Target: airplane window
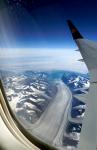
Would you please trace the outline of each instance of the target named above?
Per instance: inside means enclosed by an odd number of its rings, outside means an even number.
[[[2,8],[0,11],[0,75],[10,107],[15,115],[19,120],[22,126],[30,133],[36,138],[58,149],[62,148],[73,149],[77,148],[80,140],[80,135],[84,116],[86,107],[84,100],[79,97],[88,93],[90,84],[89,81],[89,75],[86,67],[84,63],[76,61],[81,57],[79,52],[73,51],[77,47],[72,48],[72,42],[68,43],[68,34],[64,34],[64,30],[68,30],[63,23],[65,19],[61,17],[61,10],[62,5],[59,6],[57,3],[50,1],[44,2],[37,1],[29,1],[9,0],[2,3]],[[60,11],[57,11],[58,8]]]

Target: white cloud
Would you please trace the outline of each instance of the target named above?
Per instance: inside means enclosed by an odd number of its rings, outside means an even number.
[[[0,49],[0,68],[5,68],[14,69],[18,68],[19,69],[23,69],[42,70],[72,70],[76,71],[85,72],[87,71],[87,69],[84,63],[78,62],[78,59],[81,59],[81,57],[80,53],[73,50],[67,49],[46,49],[48,48],[42,49],[38,49],[34,48],[30,49],[20,48],[21,49],[14,48],[12,49]]]

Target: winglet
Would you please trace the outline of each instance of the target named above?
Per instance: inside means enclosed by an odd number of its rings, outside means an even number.
[[[74,39],[82,39],[83,37],[77,29],[70,20],[67,20],[68,25],[71,31],[73,38]]]

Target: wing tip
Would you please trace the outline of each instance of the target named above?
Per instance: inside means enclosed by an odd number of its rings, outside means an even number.
[[[74,25],[71,20],[67,20],[68,25],[73,37],[73,39],[83,39],[83,37]]]

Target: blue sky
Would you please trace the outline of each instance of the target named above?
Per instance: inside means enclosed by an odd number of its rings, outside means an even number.
[[[70,48],[70,49],[75,47],[75,45],[71,37],[67,24],[66,20],[70,18],[79,29],[86,38],[97,40],[96,32],[97,34],[97,10],[97,1],[95,0],[90,1],[90,0],[59,0],[1,0],[0,3],[0,47],[27,47],[52,48]],[[1,6],[1,2],[3,3]]]
[[[97,5],[96,6],[97,1],[93,0],[91,2],[88,0],[73,0],[75,1],[67,0],[11,0],[1,0],[0,3],[0,48],[1,46],[0,53],[1,61],[0,66],[2,63],[2,68],[7,66],[15,68],[17,64],[17,68],[23,68],[23,64],[27,68],[31,69],[35,68],[40,69],[54,69],[61,69],[83,71],[87,70],[84,64],[76,61],[81,58],[80,54],[74,51],[77,47],[72,38],[66,22],[67,19],[71,19],[81,32],[86,38],[96,40],[97,38],[97,19],[96,15]]]

